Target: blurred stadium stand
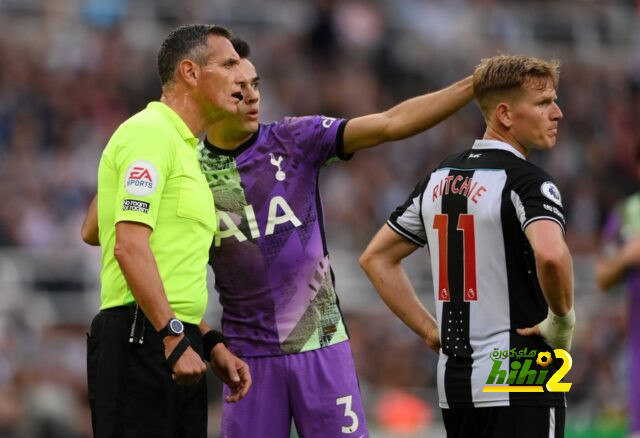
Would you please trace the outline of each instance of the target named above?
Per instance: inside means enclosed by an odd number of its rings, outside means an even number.
[[[434,90],[469,74],[479,59],[501,52],[530,54],[563,61],[558,101],[565,114],[555,151],[531,159],[554,175],[563,194],[569,224],[568,239],[575,261],[578,324],[574,344],[567,418],[567,437],[624,436],[626,416],[626,310],[624,292],[601,295],[593,282],[594,260],[602,218],[617,200],[639,188],[632,164],[640,143],[640,4],[634,0],[513,1],[503,0],[381,0],[373,1],[217,0],[0,0],[0,237],[0,437],[90,437],[90,424],[86,401],[84,333],[99,304],[99,250],[82,245],[78,232],[86,207],[94,193],[99,155],[115,126],[161,93],[155,71],[155,51],[170,28],[188,22],[211,22],[227,26],[254,46],[252,57],[262,79],[262,120],[271,121],[286,115],[322,114],[347,118],[382,110],[407,97]],[[360,153],[349,163],[328,167],[322,179],[330,249],[343,309],[348,322],[374,437],[443,436],[435,389],[435,356],[386,309],[358,267],[357,258],[372,235],[423,174],[451,152],[466,148],[484,131],[479,110],[472,104],[441,125],[415,138]],[[408,270],[424,302],[432,308],[431,276],[425,250],[408,260]],[[219,418],[219,387],[212,379],[211,436],[216,437]],[[211,288],[211,317],[220,318],[216,295]]]

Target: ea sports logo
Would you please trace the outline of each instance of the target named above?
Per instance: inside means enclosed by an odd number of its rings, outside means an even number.
[[[158,173],[155,167],[150,162],[140,160],[132,163],[128,168],[125,177],[125,190],[130,194],[138,196],[146,196],[152,194],[155,190],[158,183]]]
[[[144,167],[137,166],[132,169],[130,176],[130,179],[145,180],[152,183],[152,178],[148,169]]]

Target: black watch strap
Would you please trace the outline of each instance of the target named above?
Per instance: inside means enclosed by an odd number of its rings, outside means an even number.
[[[167,367],[169,368],[169,371],[173,373],[173,367],[182,355],[191,344],[187,337],[185,335],[179,342],[166,360]]]
[[[161,339],[163,339],[167,336],[178,336],[184,332],[184,327],[183,323],[179,320],[175,318],[171,318],[168,322],[166,326],[161,329],[157,332]]]
[[[210,330],[202,336],[203,350],[206,362],[210,360],[211,352],[216,344],[223,343],[226,347],[227,343],[226,340],[221,332],[214,330]]]

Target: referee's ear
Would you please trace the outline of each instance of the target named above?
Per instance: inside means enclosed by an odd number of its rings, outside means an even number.
[[[183,59],[178,65],[176,70],[176,74],[181,80],[185,82],[191,87],[196,87],[198,82],[200,70],[198,65],[191,60],[187,59]]]

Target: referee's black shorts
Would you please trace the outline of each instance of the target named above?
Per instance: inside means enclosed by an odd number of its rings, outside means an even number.
[[[460,408],[441,409],[448,438],[511,438],[515,437],[522,438],[564,438],[565,407],[544,407],[510,406],[508,407]]]
[[[144,323],[144,340],[142,344],[130,343],[129,338],[133,317],[133,305],[101,310],[93,320],[87,342],[87,360],[88,388],[94,438],[204,438],[207,434],[207,396],[204,376],[197,384],[188,386],[179,385],[174,382],[165,362],[163,344],[149,320]],[[202,348],[201,335],[197,326],[185,323],[185,333],[194,349],[201,354]]]

